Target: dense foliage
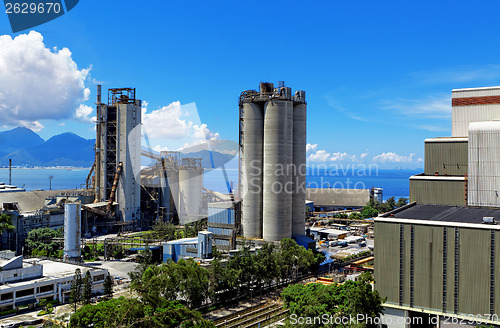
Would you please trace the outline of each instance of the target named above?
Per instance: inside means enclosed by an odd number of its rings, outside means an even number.
[[[381,203],[373,199],[372,198],[364,208],[363,206],[362,215],[363,218],[369,218],[374,217],[378,215],[378,213],[385,213],[408,204],[408,198],[399,198],[397,202],[396,202],[394,197],[389,197],[386,201]]]
[[[40,228],[29,231],[28,235],[25,241],[26,250],[25,251],[26,254],[34,256],[42,256],[62,258],[63,252],[61,243],[55,241],[56,238],[63,238],[63,229],[54,230],[49,228]]]
[[[217,253],[209,269],[202,268],[197,263],[190,259],[180,260],[176,263],[169,261],[158,266],[152,265],[140,265],[131,275],[132,282],[130,287],[134,288],[144,302],[150,304],[156,304],[158,299],[179,300],[191,308],[196,308],[210,302],[216,302],[229,301],[237,297],[248,294],[252,289],[259,291],[272,284],[287,281],[315,269],[324,259],[324,255],[320,253],[315,254],[312,250],[307,250],[290,239],[283,239],[278,247],[273,244],[264,244],[258,254],[252,254],[246,246],[226,261],[221,259]]]
[[[329,285],[315,284],[301,285],[299,284],[291,285],[284,289],[281,295],[286,306],[289,310],[289,317],[287,321],[287,326],[294,326],[311,328],[316,327],[375,327],[375,324],[371,324],[370,320],[361,320],[355,323],[351,322],[341,322],[341,318],[348,318],[352,317],[357,318],[359,314],[366,318],[375,318],[379,316],[382,310],[382,300],[377,291],[372,291],[371,279],[371,275],[365,272],[359,281],[348,281],[341,285]],[[315,323],[313,318],[319,318]],[[338,321],[334,320],[339,317]]]
[[[96,305],[86,305],[80,308],[70,319],[70,327],[77,327],[81,328],[90,327],[100,328],[115,327],[145,328],[164,327],[214,327],[212,323],[203,319],[199,313],[188,309],[183,305],[177,302],[160,299],[154,305],[150,304],[145,304],[136,298],[129,299],[121,297],[119,298],[101,302]]]
[[[0,214],[0,235],[5,231],[10,232],[12,232],[16,229],[15,228],[12,224],[11,216],[7,214]]]

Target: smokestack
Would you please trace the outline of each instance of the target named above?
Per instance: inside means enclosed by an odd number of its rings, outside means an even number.
[[[96,122],[96,134],[95,157],[95,202],[100,202],[101,198],[100,192],[101,182],[101,158],[100,154],[101,148],[101,116],[100,118],[101,112],[101,85],[97,85]]]

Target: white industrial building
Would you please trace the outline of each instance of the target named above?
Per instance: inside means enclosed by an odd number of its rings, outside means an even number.
[[[80,268],[82,279],[89,270],[92,278],[92,289],[93,293],[101,293],[103,289],[104,278],[110,273],[105,269],[96,269],[78,265],[34,258],[26,260],[21,256],[15,257],[13,252],[1,252],[0,257],[0,312],[25,306],[32,306],[37,303],[42,299],[49,301],[54,300],[65,302],[69,299],[70,288],[75,274],[75,270]]]

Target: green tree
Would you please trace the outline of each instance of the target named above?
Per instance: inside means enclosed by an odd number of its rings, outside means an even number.
[[[363,215],[362,217],[361,213],[357,212],[353,212],[349,215],[348,219],[353,220],[359,220],[363,219]]]
[[[15,229],[15,228],[12,224],[11,216],[7,214],[3,213],[1,214],[0,215],[0,235],[5,231],[9,232],[13,232]]]
[[[397,209],[398,208],[404,206],[408,204],[408,198],[400,197],[402,198],[399,198],[396,204]]]
[[[82,300],[82,284],[81,271],[78,267],[75,271],[75,275],[73,279],[73,281],[71,285],[70,296],[70,301],[73,305],[74,306],[74,310],[75,312],[77,308],[77,304]]]
[[[378,215],[378,211],[375,209],[369,206],[365,206],[363,209],[361,214],[363,218],[367,219],[368,218],[372,218],[377,216]]]
[[[363,274],[360,280],[356,281],[348,281],[342,285],[328,285],[316,284],[302,285],[298,284],[289,286],[284,289],[281,295],[285,304],[285,307],[289,309],[289,314],[304,317],[320,317],[323,315],[329,316],[355,317],[359,314],[374,318],[379,316],[382,311],[382,300],[377,292],[372,289],[370,274]],[[317,322],[312,322],[293,326],[302,327],[331,327],[336,326]],[[347,327],[373,327],[364,323],[355,324],[351,324]],[[289,324],[294,323],[289,320]]]
[[[394,210],[396,208],[396,204],[395,197],[391,196],[391,197],[387,199],[386,204],[389,206],[390,210]]]
[[[158,221],[153,227],[153,232],[154,238],[162,240],[167,241],[175,239],[175,236],[176,228],[174,224],[168,222]]]
[[[215,327],[212,323],[202,318],[200,313],[190,310],[178,302],[173,301],[163,300],[159,303],[154,305],[144,305],[139,299],[133,298],[129,299],[121,297],[119,298],[101,302],[96,305],[87,305],[80,308],[76,313],[71,316],[69,327],[77,327],[81,328],[92,327],[98,328],[117,327],[147,328],[174,327],[198,327],[202,328]]]
[[[90,270],[88,270],[85,275],[83,282],[82,299],[84,304],[90,304],[90,301],[92,297],[92,278],[90,272]]]
[[[25,241],[26,248],[25,252],[29,255],[50,256],[56,256],[61,247],[61,244],[55,241],[56,238],[60,238],[60,231],[47,228],[40,228],[29,231],[28,235]]]
[[[111,299],[113,295],[113,282],[110,275],[108,274],[105,278],[103,285],[104,293],[104,294],[107,299]]]
[[[139,295],[144,303],[150,305],[159,304],[163,298],[172,301],[182,299],[190,308],[196,308],[202,305],[209,295],[209,288],[208,271],[200,266],[191,259],[181,260],[176,263],[170,260],[157,266],[152,264],[143,270],[136,271],[131,274],[131,286]]]

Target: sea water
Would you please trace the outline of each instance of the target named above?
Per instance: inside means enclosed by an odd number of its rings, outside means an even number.
[[[394,196],[396,198],[409,196],[409,176],[423,172],[420,170],[376,170],[372,169],[354,170],[308,169],[306,180],[307,185],[312,188],[343,188],[368,189],[372,187],[383,188],[384,199]],[[12,184],[27,190],[71,189],[82,188],[89,173],[90,168],[12,168]],[[234,169],[226,169],[224,173],[221,169],[214,171],[206,171],[204,178],[204,187],[208,189],[226,193],[229,188],[235,188],[238,181],[238,171]],[[0,182],[9,183],[9,170],[5,168],[0,168]]]

